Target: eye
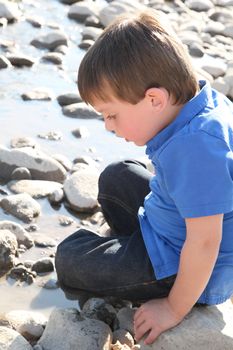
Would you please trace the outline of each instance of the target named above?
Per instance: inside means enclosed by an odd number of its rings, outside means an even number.
[[[116,118],[116,115],[108,115],[106,118],[107,120],[111,120]]]

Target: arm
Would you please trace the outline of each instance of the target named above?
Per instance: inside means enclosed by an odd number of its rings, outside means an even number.
[[[210,277],[217,258],[222,235],[222,226],[223,214],[218,215],[188,219],[186,219],[186,229],[187,233],[185,242],[181,252],[179,269],[176,280],[169,294],[168,298],[156,299],[150,301],[142,305],[137,311],[134,318],[135,330],[135,336],[138,341],[146,332],[149,332],[145,340],[145,344],[150,344],[164,331],[173,327],[182,321],[185,316],[191,309],[198,299],[206,286]]]

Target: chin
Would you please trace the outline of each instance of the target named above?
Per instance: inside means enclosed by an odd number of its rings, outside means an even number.
[[[147,142],[139,141],[134,141],[134,144],[137,146],[144,146],[146,143]]]

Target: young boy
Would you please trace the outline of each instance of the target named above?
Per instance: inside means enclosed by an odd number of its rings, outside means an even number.
[[[156,175],[151,174],[137,161],[125,161],[108,166],[100,176],[99,185],[99,200],[105,217],[112,230],[110,237],[101,237],[93,232],[82,229],[65,239],[58,247],[56,258],[56,267],[61,288],[66,292],[71,292],[77,295],[82,291],[104,296],[110,295],[144,303],[137,309],[134,319],[135,337],[138,341],[145,334],[145,343],[150,344],[164,331],[177,325],[196,303],[209,304],[219,304],[232,296],[233,288],[233,105],[227,98],[213,89],[204,81],[198,83],[186,50],[176,36],[151,8],[150,11],[122,17],[109,26],[89,50],[80,65],[78,80],[79,91],[84,101],[103,114],[106,128],[138,146],[146,145],[146,152],[154,165]]]

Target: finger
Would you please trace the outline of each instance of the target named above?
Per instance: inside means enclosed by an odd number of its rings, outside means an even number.
[[[144,309],[145,309],[143,305],[139,307],[136,311],[134,315],[134,320],[137,320],[144,311]]]
[[[140,325],[140,326],[135,328],[135,338],[138,342],[145,334],[146,333],[151,330],[151,325],[145,322]]]
[[[140,314],[138,318],[134,320],[134,328],[138,328],[145,322],[146,318],[144,314]]]
[[[146,338],[145,337],[144,343],[147,345],[149,345],[153,343],[158,337],[161,333],[162,332],[157,329],[154,328],[152,329],[151,330]]]

